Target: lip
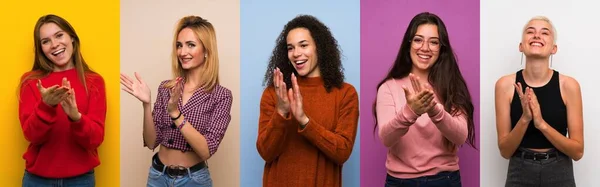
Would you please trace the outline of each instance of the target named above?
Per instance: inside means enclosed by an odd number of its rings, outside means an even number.
[[[56,56],[57,56],[65,52],[66,50],[66,48],[61,48],[63,49],[59,49],[52,52],[51,55]]]
[[[182,63],[186,63],[190,62],[193,58],[189,58],[188,57],[184,58],[180,58],[180,60]]]
[[[429,63],[430,59],[431,60],[433,56],[434,55],[428,54],[417,53],[416,56],[417,56],[417,60],[420,62],[425,63]]]
[[[303,68],[306,64],[308,60],[307,59],[303,59],[301,60],[297,60],[293,61],[293,63],[298,70]]]
[[[530,44],[528,45],[536,47],[542,47],[546,45],[542,42],[538,41],[533,41],[528,43]]]

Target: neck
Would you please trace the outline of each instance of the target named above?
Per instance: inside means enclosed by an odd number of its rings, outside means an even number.
[[[525,69],[523,70],[524,78],[536,82],[542,82],[547,81],[549,74],[553,74],[550,68],[549,67],[549,59],[547,58],[543,58],[537,59],[531,58],[533,59],[527,59],[526,62]]]
[[[201,84],[200,75],[201,77],[201,69],[200,67],[196,67],[196,68],[188,70],[186,73],[185,78],[186,79],[185,86],[188,87],[196,88],[197,86]]]
[[[423,81],[423,80],[428,82],[429,78],[428,80],[429,70],[423,70],[416,68],[413,66],[411,70],[411,73],[418,77],[419,77],[419,79]]]
[[[53,68],[53,72],[59,72],[69,70],[74,68],[74,66],[72,62],[73,61],[69,61],[68,63],[62,66],[56,66],[56,64]]]

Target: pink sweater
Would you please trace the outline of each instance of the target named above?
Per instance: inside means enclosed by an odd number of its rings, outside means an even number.
[[[386,81],[378,90],[377,97],[377,119],[379,127],[379,136],[381,140],[388,149],[386,167],[390,175],[397,178],[414,178],[423,176],[434,175],[443,171],[455,171],[459,169],[458,161],[459,161],[456,151],[450,152],[444,147],[443,138],[445,137],[456,145],[462,145],[466,140],[468,132],[466,116],[463,114],[457,116],[453,116],[446,111],[440,101],[436,99],[438,103],[431,114],[426,113],[418,117],[406,103],[406,100],[402,85],[406,85],[411,91],[412,88],[409,77],[400,79],[394,79]]]

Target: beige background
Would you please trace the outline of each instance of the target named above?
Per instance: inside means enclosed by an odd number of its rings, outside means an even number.
[[[131,76],[135,72],[139,72],[152,90],[152,99],[154,103],[158,86],[162,80],[171,78],[171,48],[176,22],[181,18],[188,15],[195,15],[203,17],[213,24],[216,30],[220,63],[220,84],[231,90],[233,94],[232,118],[224,138],[218,150],[209,160],[209,169],[215,186],[239,186],[240,170],[239,122],[240,100],[240,27],[239,0],[188,0],[180,1],[142,0],[122,0],[121,5],[121,16],[120,25],[121,37],[120,64],[121,72]],[[141,103],[137,99],[121,90],[121,154],[120,158],[121,180],[121,186],[132,187],[145,186],[153,152],[143,146],[142,131],[142,110]]]

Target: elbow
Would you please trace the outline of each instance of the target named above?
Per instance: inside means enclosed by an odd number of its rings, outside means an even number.
[[[257,142],[257,150],[259,154],[263,159],[267,163],[272,161],[276,158],[274,154],[268,154],[268,150],[264,148],[260,144],[260,142]]]
[[[509,159],[513,156],[514,152],[515,151],[511,151],[506,148],[502,148],[504,147],[500,144],[499,143],[499,147],[500,155],[505,159]]]
[[[501,156],[505,159],[510,159],[512,156],[512,154],[510,154],[505,151],[501,151]]]
[[[343,151],[339,153],[341,154],[335,159],[334,160],[335,163],[341,166],[342,165],[349,159],[351,152],[351,150],[347,151]]]
[[[583,150],[579,151],[571,158],[575,161],[579,161],[583,156],[584,155]]]

